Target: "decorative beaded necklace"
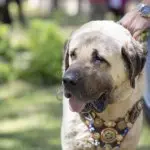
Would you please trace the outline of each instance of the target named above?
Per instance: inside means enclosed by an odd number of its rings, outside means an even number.
[[[115,121],[105,121],[99,117],[96,113],[97,113],[96,109],[92,109],[86,113],[80,113],[80,116],[81,118],[88,128],[91,134],[91,136],[93,140],[92,144],[94,144],[97,149],[101,149],[102,148],[105,150],[119,150],[121,144],[129,131],[130,130],[137,119],[141,112],[143,107],[143,99],[138,100],[136,103],[132,108],[132,109],[127,112],[124,118],[119,118]]]

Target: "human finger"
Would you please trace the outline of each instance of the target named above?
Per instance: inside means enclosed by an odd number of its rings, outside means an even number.
[[[140,36],[144,31],[144,29],[138,29],[140,30],[136,30],[133,34],[133,38],[134,38],[139,41],[140,41]]]

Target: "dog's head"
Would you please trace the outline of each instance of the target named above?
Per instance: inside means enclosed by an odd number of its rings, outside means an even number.
[[[94,21],[85,25],[72,34],[65,46],[64,59],[64,73],[63,77],[64,93],[67,98],[69,98],[70,106],[73,111],[80,112],[84,107],[86,103],[94,101],[98,99],[105,95],[105,99],[108,100],[111,92],[114,88],[121,86],[122,83],[128,80],[133,88],[135,87],[135,79],[142,70],[144,66],[145,60],[145,53],[140,44],[133,39],[128,31],[121,26],[111,21]]]

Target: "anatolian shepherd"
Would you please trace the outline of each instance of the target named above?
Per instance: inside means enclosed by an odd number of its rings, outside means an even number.
[[[72,34],[65,46],[64,59],[64,67],[63,82],[64,88],[63,111],[62,136],[62,149],[67,150],[135,150],[139,140],[142,122],[142,100],[141,100],[143,89],[143,81],[144,83],[143,72],[144,65],[146,58],[146,52],[140,43],[133,39],[129,31],[120,25],[112,21],[93,21],[84,25],[72,33]]]

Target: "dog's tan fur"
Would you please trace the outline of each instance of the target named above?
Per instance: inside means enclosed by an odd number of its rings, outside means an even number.
[[[90,66],[90,58],[93,48],[97,49],[102,56],[107,59],[111,66],[111,67],[106,69],[105,64],[100,67],[101,70],[105,70],[107,74],[111,75],[112,81],[112,85],[113,85],[110,98],[111,98],[111,104],[109,104],[105,111],[99,114],[100,117],[105,120],[115,120],[120,117],[124,117],[128,110],[134,105],[137,100],[139,100],[142,95],[143,87],[143,72],[141,71],[135,78],[135,89],[131,85],[131,81],[129,78],[129,71],[125,64],[122,56],[121,51],[123,47],[130,53],[130,48],[133,48],[140,52],[141,55],[144,55],[143,49],[139,43],[134,40],[129,32],[124,28],[120,25],[111,21],[95,21],[88,23],[83,26],[72,34],[66,47],[65,55],[70,59],[64,61],[66,66],[66,69],[64,66],[64,71],[71,65],[79,61],[84,63],[85,66]],[[69,108],[68,99],[64,97],[63,102],[63,112],[62,135],[62,150],[96,150],[92,144],[90,144],[90,134],[87,128],[81,120],[78,113],[71,112]],[[133,127],[127,135],[125,139],[121,145],[121,150],[135,150],[138,142],[141,130],[142,120],[142,113],[138,118]],[[76,48],[78,48],[77,52],[78,59],[73,61],[69,56],[71,51]]]

